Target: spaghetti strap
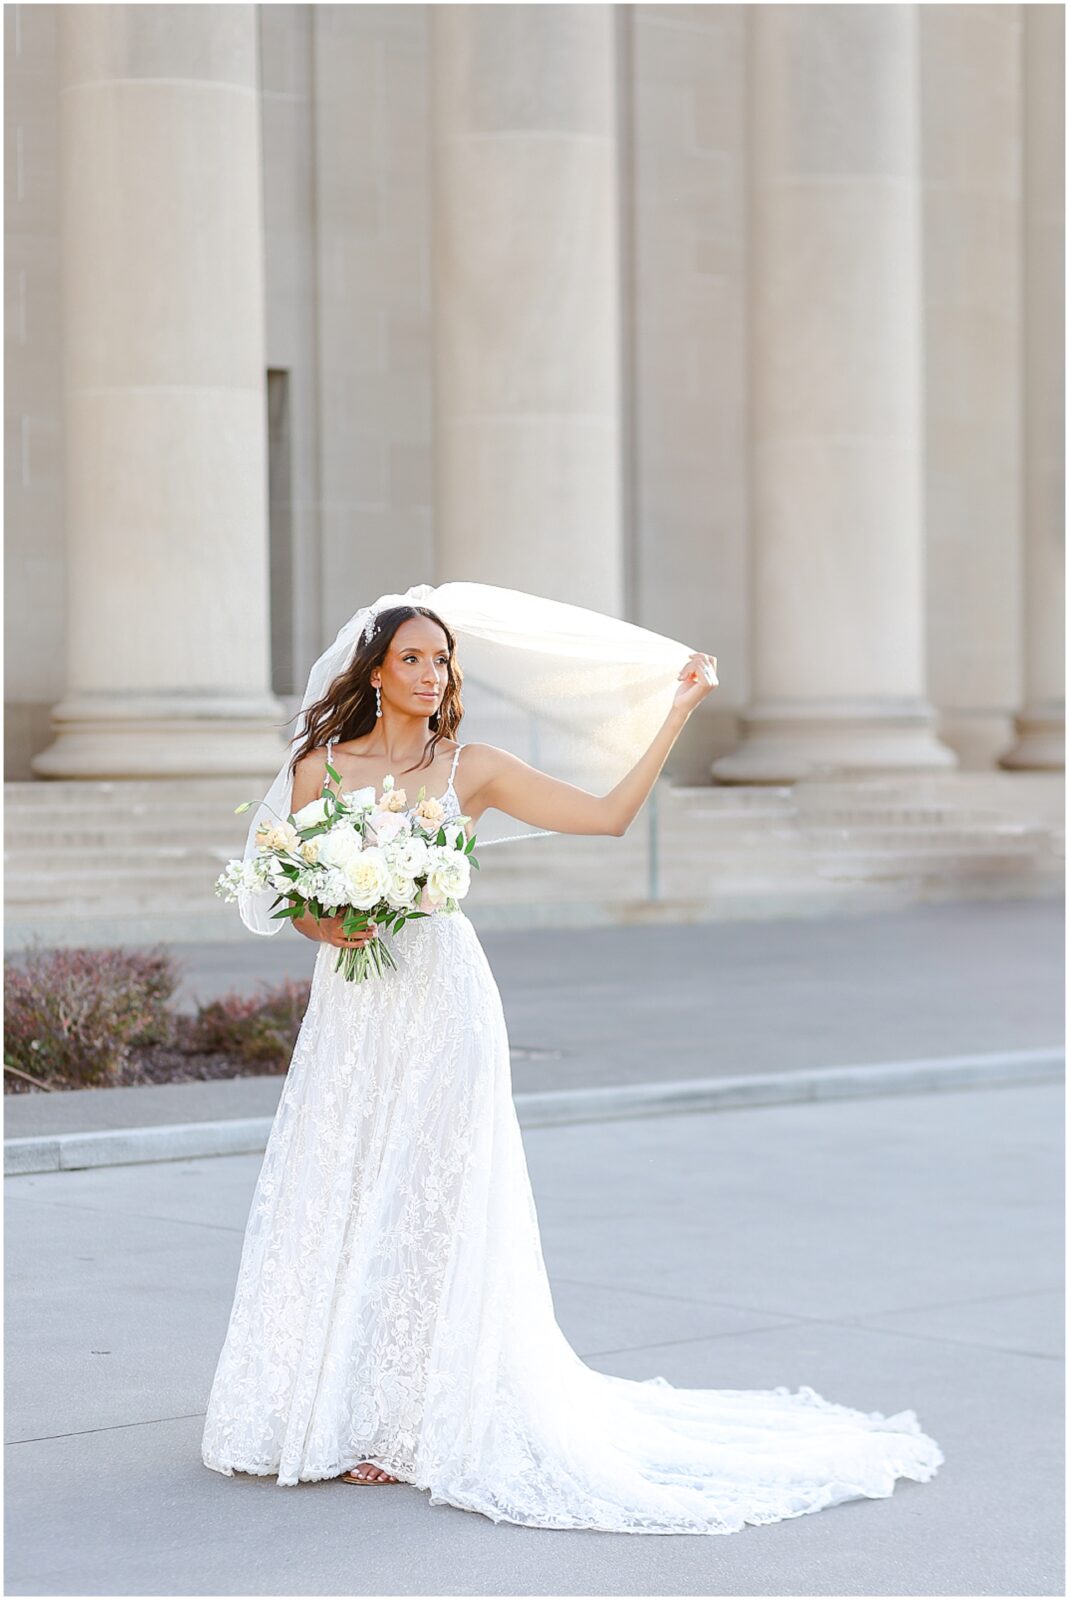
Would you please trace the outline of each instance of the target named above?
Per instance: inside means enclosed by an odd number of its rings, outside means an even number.
[[[332,746],[335,741],[333,737],[329,737],[326,742],[326,764],[329,768],[332,762]],[[333,789],[333,782],[328,771],[324,777],[325,784]],[[338,794],[341,792],[339,782]]]
[[[452,784],[454,780],[460,752],[464,745],[458,744],[453,760],[448,783]]]

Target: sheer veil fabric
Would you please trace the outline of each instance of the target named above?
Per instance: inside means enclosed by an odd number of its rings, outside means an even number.
[[[408,924],[394,946],[399,967],[365,983],[350,983],[334,970],[336,951],[319,946],[309,1000],[254,1188],[225,1338],[212,1382],[200,1448],[205,1465],[219,1473],[272,1475],[281,1487],[337,1476],[366,1459],[444,1504],[522,1526],[630,1533],[724,1534],[821,1510],[850,1499],[890,1497],[900,1476],[926,1483],[945,1459],[912,1410],[866,1412],[827,1400],[811,1388],[679,1388],[658,1373],[637,1381],[602,1373],[582,1362],[557,1323],[511,1082],[509,1041],[500,995],[473,925],[462,910]],[[614,760],[671,696],[683,648],[663,642],[636,656]],[[451,785],[443,802],[448,817],[461,811]]]

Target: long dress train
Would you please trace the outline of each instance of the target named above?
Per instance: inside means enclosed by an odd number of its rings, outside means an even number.
[[[210,1392],[202,1443],[203,1463],[220,1473],[276,1474],[278,1485],[335,1477],[365,1459],[430,1493],[430,1500],[528,1526],[642,1533],[722,1534],[807,1513],[859,1497],[889,1497],[899,1476],[928,1482],[945,1458],[909,1409],[887,1416],[831,1403],[812,1390],[681,1389],[656,1376],[639,1382],[601,1373],[584,1365],[557,1326],[511,1085],[509,1045],[498,988],[470,920],[460,911],[409,923],[396,942],[398,970],[354,984],[333,972],[337,951],[324,944],[317,954],[310,998],[255,1186],[227,1331]],[[444,801],[448,816],[460,813],[451,777]]]

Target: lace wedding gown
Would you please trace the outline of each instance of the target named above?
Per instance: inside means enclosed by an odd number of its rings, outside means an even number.
[[[637,1382],[592,1370],[574,1353],[556,1322],[522,1142],[512,1097],[509,1046],[499,993],[473,926],[460,910],[407,924],[396,941],[398,970],[354,984],[333,972],[338,951],[324,944],[317,954],[310,998],[255,1186],[229,1323],[210,1394],[202,1440],[204,1465],[222,1473],[276,1474],[280,1486],[334,1477],[365,1460],[430,1493],[430,1500],[527,1526],[643,1533],[724,1534],[822,1509],[853,1498],[891,1496],[897,1477],[930,1481],[945,1457],[908,1409],[888,1417],[827,1402],[813,1390],[680,1389],[658,1376]],[[443,802],[450,817],[460,813],[451,775]]]

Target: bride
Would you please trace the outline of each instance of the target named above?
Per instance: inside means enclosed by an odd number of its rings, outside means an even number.
[[[397,970],[355,983],[335,972],[337,948],[376,936],[343,937],[340,918],[293,924],[318,945],[311,993],[252,1197],[229,1324],[208,1401],[202,1444],[204,1465],[221,1473],[275,1474],[280,1486],[334,1477],[364,1485],[404,1482],[430,1492],[430,1501],[533,1527],[645,1533],[725,1534],[864,1497],[887,1497],[899,1476],[928,1482],[945,1458],[909,1409],[888,1417],[828,1402],[812,1389],[679,1389],[658,1375],[636,1382],[589,1369],[567,1343],[555,1316],[511,1086],[509,1045],[499,993],[473,925],[460,909],[408,923],[396,939]],[[393,777],[412,794],[421,785],[472,832],[491,807],[535,830],[621,836],[637,817],[687,719],[716,684],[715,658],[694,652],[681,662],[665,715],[626,774],[603,796],[558,779],[489,743],[460,743],[462,677],[455,629],[429,605],[379,603],[339,637],[326,687],[310,678],[303,727],[279,792],[288,813],[321,794],[330,760],[346,792]]]

